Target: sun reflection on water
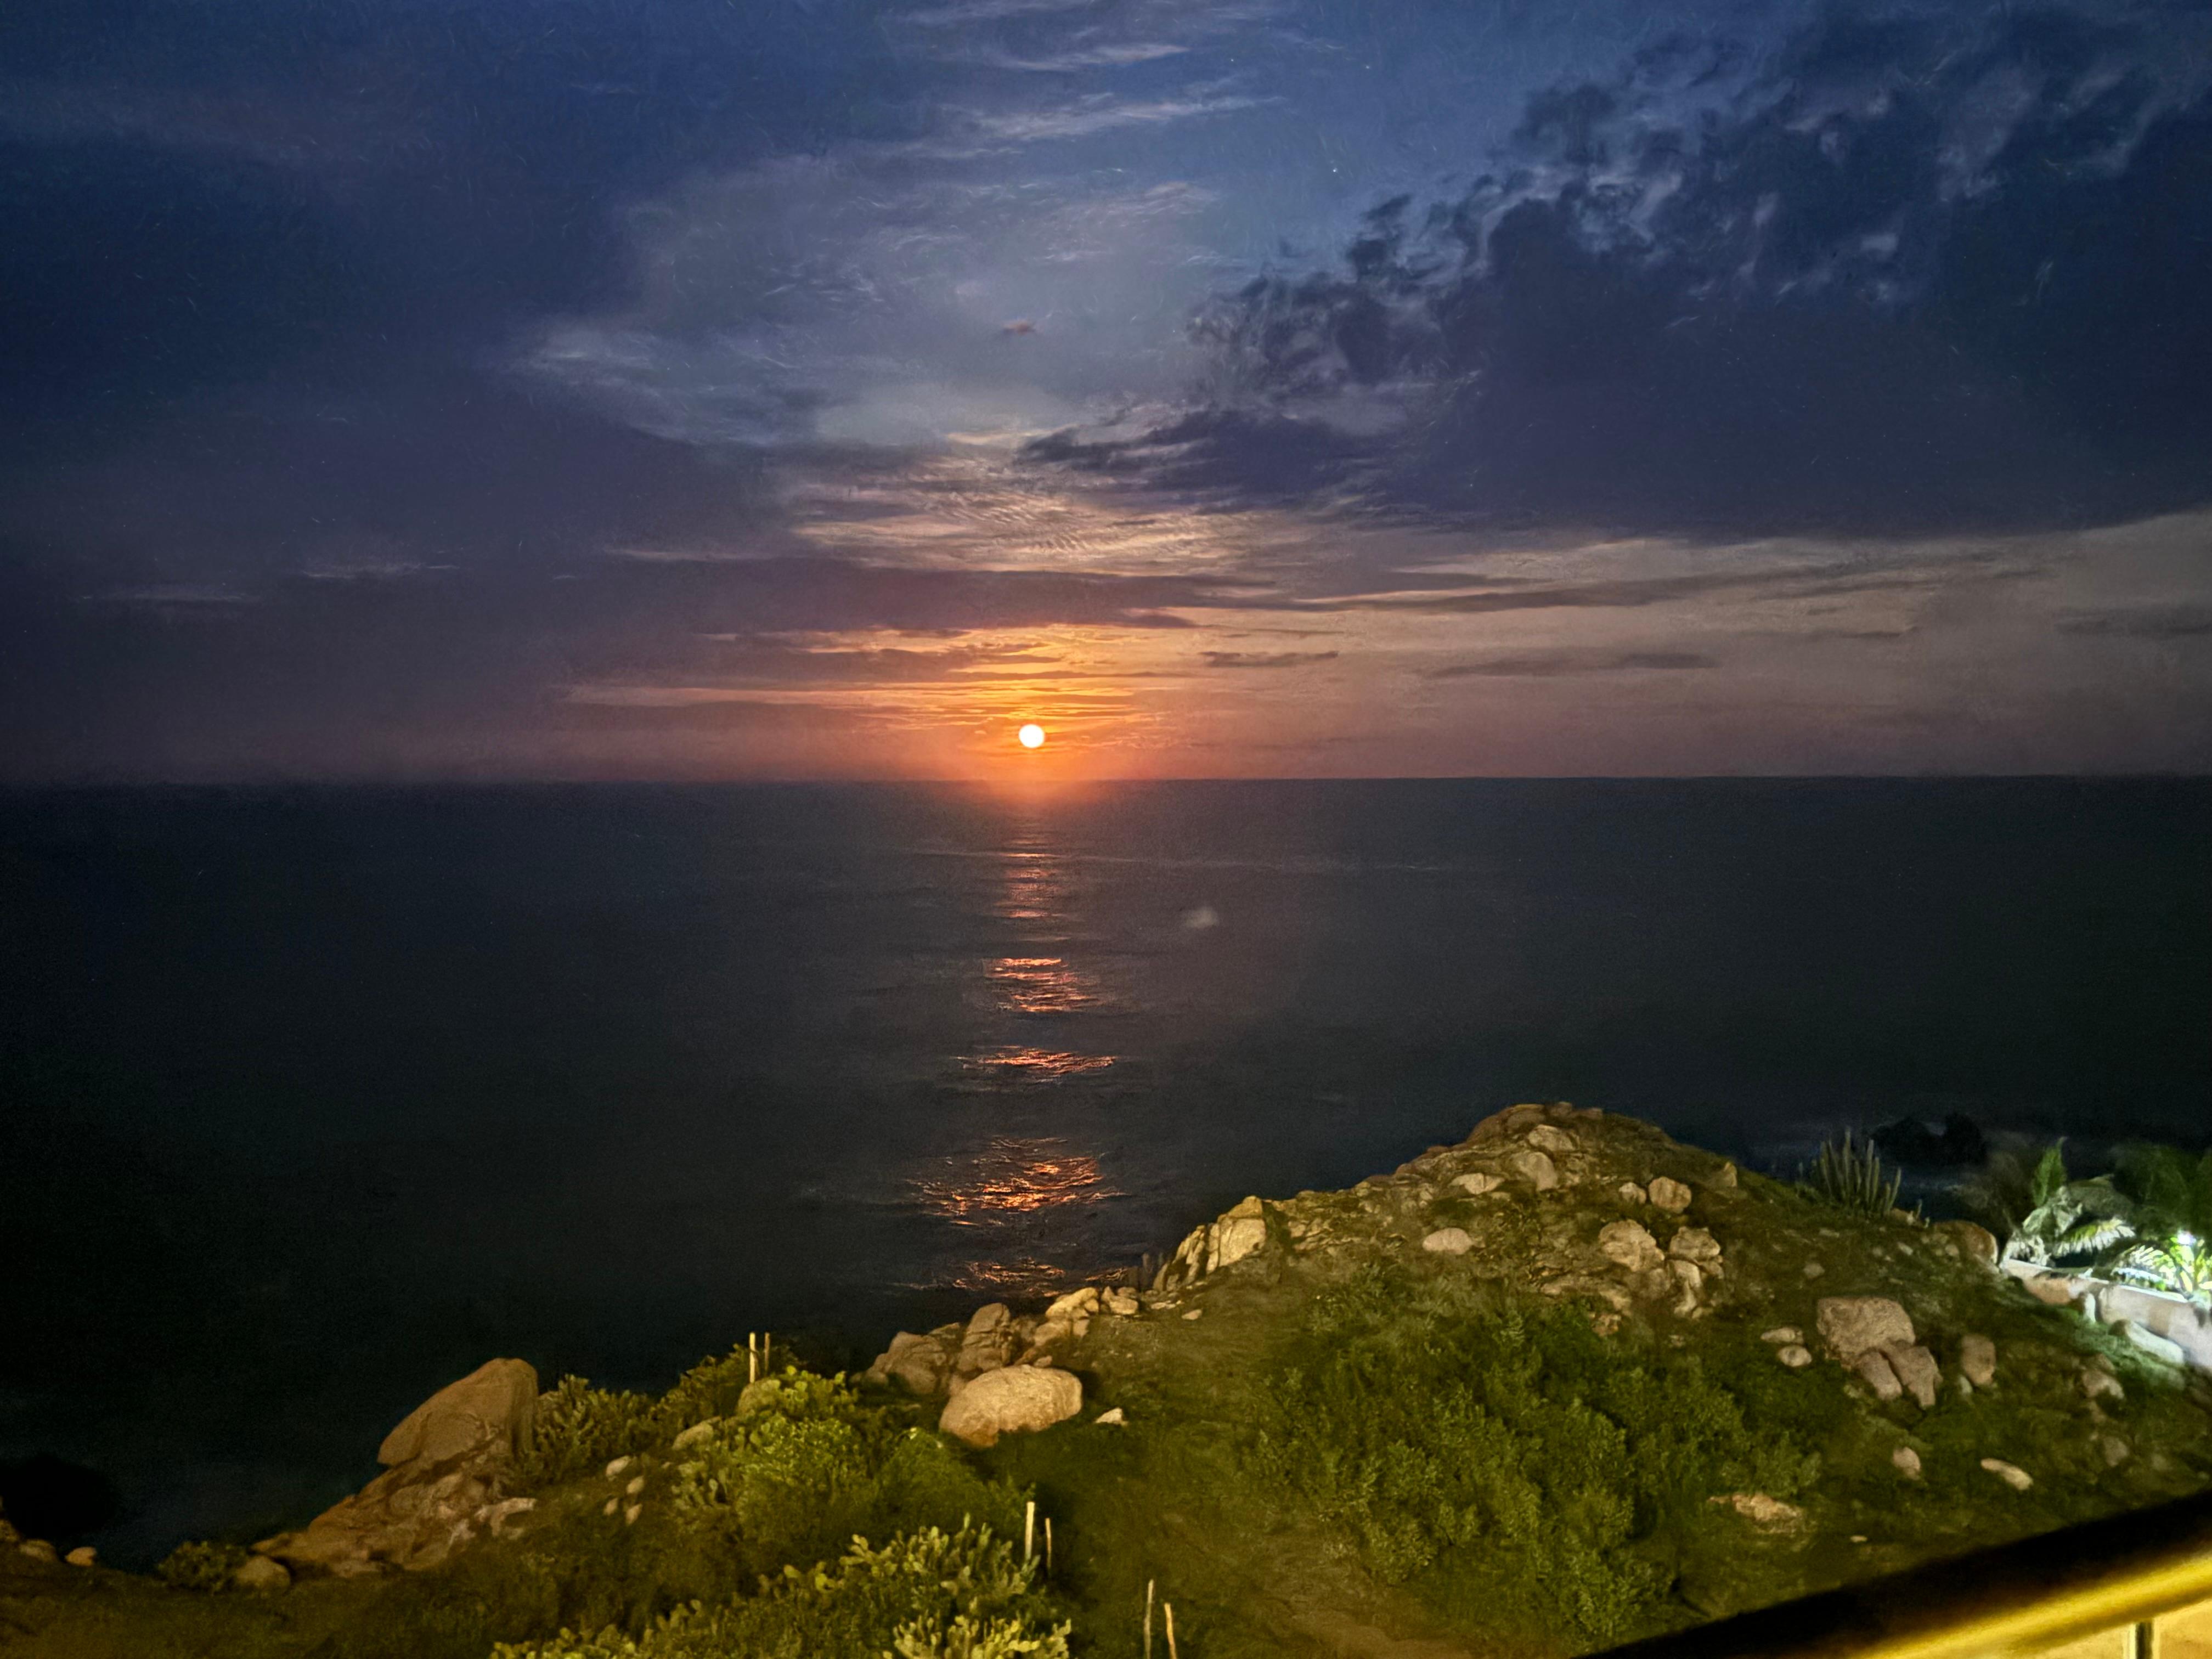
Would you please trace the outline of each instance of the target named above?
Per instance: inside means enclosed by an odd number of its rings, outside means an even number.
[[[1105,1187],[1097,1157],[1066,1150],[1065,1142],[1056,1137],[1035,1139],[996,1138],[970,1160],[945,1160],[963,1165],[940,1177],[917,1178],[913,1185],[926,1210],[957,1226],[987,1226],[1060,1206],[1093,1204],[1121,1194]]]
[[[1021,1082],[1048,1083],[1106,1070],[1115,1064],[1116,1056],[1010,1045],[1003,1045],[962,1055],[960,1064],[972,1075],[981,1078],[1002,1078]]]
[[[1097,1007],[1103,1000],[1095,976],[1070,967],[1063,958],[1043,957],[1004,957],[988,964],[988,980],[1003,1007],[1022,1014],[1060,1014]]]

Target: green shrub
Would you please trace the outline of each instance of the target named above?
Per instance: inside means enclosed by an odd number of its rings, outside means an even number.
[[[517,1464],[516,1479],[523,1491],[538,1490],[589,1474],[615,1458],[642,1450],[656,1436],[655,1401],[640,1392],[597,1390],[580,1376],[564,1376],[555,1389],[538,1396],[531,1449]]]
[[[1672,1570],[1637,1547],[1667,1517],[1702,1516],[1710,1496],[1751,1489],[1786,1498],[1807,1486],[1819,1462],[1784,1429],[1753,1430],[1736,1396],[1712,1379],[1698,1360],[1623,1336],[1600,1338],[1580,1311],[1434,1290],[1393,1271],[1376,1269],[1318,1299],[1271,1385],[1271,1415],[1256,1445],[1260,1474],[1317,1517],[1346,1531],[1377,1577],[1437,1595],[1466,1596],[1469,1584],[1537,1625],[1601,1642],[1634,1631],[1672,1587]]]
[[[174,1588],[209,1593],[226,1588],[238,1568],[250,1558],[252,1553],[241,1545],[195,1540],[180,1544],[155,1569],[158,1577]]]
[[[498,1645],[493,1659],[1017,1659],[1017,1655],[1066,1659],[1067,1625],[1052,1622],[1049,1601],[1034,1585],[1034,1565],[1016,1560],[1012,1547],[986,1527],[963,1526],[951,1534],[933,1528],[899,1535],[879,1549],[858,1538],[834,1570],[788,1568],[756,1596],[715,1605],[696,1602],[673,1611],[635,1640],[610,1628],[592,1638],[564,1633],[550,1643]]]

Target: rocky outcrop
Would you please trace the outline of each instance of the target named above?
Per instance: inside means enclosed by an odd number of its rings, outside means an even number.
[[[978,1449],[993,1445],[1003,1433],[1042,1431],[1079,1414],[1084,1396],[1080,1380],[1067,1371],[1041,1365],[1001,1367],[976,1377],[949,1401],[938,1423],[941,1431]]]
[[[535,1370],[520,1359],[495,1359],[432,1395],[391,1431],[378,1451],[386,1472],[300,1529],[264,1540],[253,1549],[295,1573],[356,1577],[393,1570],[419,1570],[441,1565],[457,1548],[483,1532],[496,1534],[532,1500],[507,1498],[504,1488],[510,1466],[530,1444],[538,1384]]]
[[[1894,1300],[1879,1296],[1821,1297],[1816,1307],[1817,1323],[1823,1340],[1835,1358],[1849,1365],[1868,1351],[1913,1345],[1917,1339],[1911,1322],[1905,1309]]]

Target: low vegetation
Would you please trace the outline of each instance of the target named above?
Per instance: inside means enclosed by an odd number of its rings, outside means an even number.
[[[1271,1416],[1255,1449],[1255,1470],[1314,1515],[1355,1538],[1364,1563],[1385,1583],[1409,1584],[1447,1616],[1480,1607],[1598,1644],[1644,1627],[1674,1587],[1673,1565],[1648,1547],[1663,1529],[1701,1527],[1711,1495],[1743,1490],[1794,1498],[1818,1476],[1821,1458],[1784,1420],[1748,1421],[1746,1401],[1712,1378],[1700,1357],[1638,1340],[1601,1337],[1580,1312],[1484,1295],[1456,1297],[1451,1286],[1373,1267],[1318,1298],[1273,1381]]]
[[[935,1432],[939,1401],[787,1366],[753,1384],[744,1350],[701,1363],[658,1397],[564,1379],[538,1398],[533,1448],[511,1480],[536,1505],[433,1570],[365,1579],[305,1578],[283,1595],[223,1589],[241,1554],[234,1545],[184,1546],[152,1577],[0,1563],[0,1625],[35,1659],[1135,1659],[1147,1651],[1162,1659],[1170,1606],[1186,1659],[1326,1659],[1392,1651],[1579,1653],[2192,1491],[2212,1482],[2212,1397],[2200,1380],[1990,1270],[1966,1236],[1893,1214],[1893,1176],[1856,1145],[1839,1151],[1838,1191],[1765,1181],[1628,1121],[1530,1107],[1359,1188],[1258,1205],[1266,1241],[1124,1315],[1100,1309],[1054,1352],[1085,1385],[1080,1417],[975,1452]],[[1877,1397],[1819,1334],[1822,1297],[1895,1297],[1942,1372],[1932,1403]],[[2038,1157],[2020,1169],[2009,1236],[2036,1227],[2055,1249],[2089,1213],[2063,1162]],[[2193,1218],[2198,1173],[2141,1158],[2106,1182],[2133,1228]],[[1969,1388],[1961,1356],[1971,1334],[1996,1370]],[[1020,1547],[1029,1504],[1039,1517],[1034,1554]]]
[[[636,1640],[611,1627],[587,1639],[564,1633],[550,1643],[498,1645],[493,1659],[1016,1659],[1016,1656],[1067,1659],[1067,1624],[1054,1620],[1051,1602],[1037,1589],[1035,1562],[1018,1559],[1011,1541],[995,1538],[989,1528],[964,1525],[951,1534],[934,1527],[898,1535],[880,1549],[860,1539],[834,1568],[789,1569],[756,1595],[712,1606],[696,1601],[664,1615]]]

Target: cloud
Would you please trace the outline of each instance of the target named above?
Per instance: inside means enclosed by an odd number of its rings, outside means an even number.
[[[1260,653],[1230,651],[1207,651],[1202,654],[1209,668],[1238,670],[1273,670],[1297,668],[1338,659],[1340,653],[1334,650],[1326,652]]]
[[[2212,603],[2183,603],[2162,605],[2145,605],[2069,613],[2060,617],[2056,625],[2061,632],[2075,635],[2165,641],[2212,637]]]
[[[1716,659],[1698,653],[1673,651],[1650,651],[1613,653],[1583,650],[1561,650],[1547,652],[1510,653],[1426,670],[1423,678],[1432,679],[1477,678],[1549,678],[1570,676],[1625,672],[1701,671],[1718,667]]]
[[[2212,501],[2212,12],[2129,5],[1875,21],[1827,11],[1765,58],[1720,41],[1662,40],[1607,79],[1566,83],[1531,100],[1513,143],[1456,194],[1393,196],[1370,210],[1334,266],[1261,275],[1202,310],[1192,330],[1208,362],[1198,398],[1140,434],[1107,438],[1075,428],[1030,447],[1032,459],[1254,501],[1331,498],[1449,522],[1732,533],[1816,530],[1890,536],[2115,522]]]
[[[1133,41],[1125,44],[1074,48],[1043,57],[1023,57],[996,50],[981,50],[966,55],[963,60],[988,67],[1024,72],[1064,74],[1085,69],[1130,66],[1185,54],[1192,49],[1187,45],[1160,41]]]
[[[958,126],[985,139],[1024,143],[1088,137],[1129,127],[1153,127],[1255,108],[1264,100],[1252,96],[1224,93],[1201,94],[1139,100],[1100,92],[1058,107],[999,112],[960,112]]]

